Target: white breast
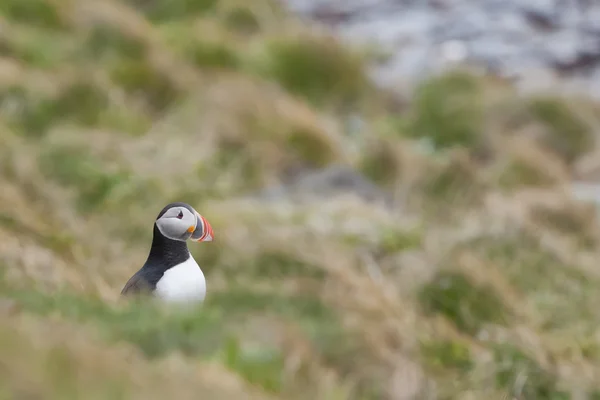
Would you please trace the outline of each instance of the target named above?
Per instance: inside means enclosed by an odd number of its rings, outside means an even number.
[[[199,266],[190,253],[190,258],[184,262],[167,270],[158,282],[156,286],[155,295],[168,302],[177,302],[181,303],[200,302],[204,300],[206,293],[206,284],[205,277]]]

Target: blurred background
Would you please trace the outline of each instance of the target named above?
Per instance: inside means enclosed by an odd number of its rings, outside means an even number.
[[[335,400],[504,399],[599,400],[600,394],[600,234],[596,207],[600,200],[600,4],[594,1],[356,0],[2,0],[0,8],[0,399],[240,399]],[[119,302],[119,294],[126,281],[146,260],[156,214],[170,201],[187,201],[212,223],[217,240],[189,246],[207,278],[208,292],[205,304],[192,314],[172,313],[149,302]]]

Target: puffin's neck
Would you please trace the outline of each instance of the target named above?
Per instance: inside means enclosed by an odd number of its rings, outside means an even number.
[[[189,259],[190,255],[186,241],[171,240],[163,235],[154,223],[153,236],[151,247],[146,264],[166,270],[180,264]]]

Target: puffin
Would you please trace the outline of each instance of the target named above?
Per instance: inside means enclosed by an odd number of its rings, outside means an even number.
[[[168,303],[178,303],[195,304],[202,303],[206,295],[206,283],[204,274],[188,249],[186,241],[205,242],[213,241],[214,237],[213,229],[207,220],[188,204],[181,202],[175,202],[167,205],[160,211],[154,223],[153,232],[153,238],[148,256],[144,264],[126,283],[121,292],[121,296],[148,294]]]

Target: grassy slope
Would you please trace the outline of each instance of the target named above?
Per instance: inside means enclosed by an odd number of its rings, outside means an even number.
[[[508,393],[528,399],[600,398],[600,276],[597,269],[600,241],[596,216],[587,206],[573,202],[563,188],[571,176],[583,173],[594,157],[600,124],[599,106],[584,100],[517,96],[507,84],[458,72],[424,83],[406,106],[371,87],[365,78],[361,53],[341,48],[333,39],[310,32],[268,1],[217,0],[183,1],[6,0],[1,4],[0,57],[0,264],[3,269],[0,292],[0,397],[82,398],[82,391],[94,388],[95,398],[195,398],[204,391],[215,399],[392,399],[415,392],[426,398],[502,398]],[[152,217],[168,200],[188,201],[210,219],[218,238],[213,244],[191,246],[208,275],[209,295],[205,308],[191,315],[173,314],[150,305],[117,303],[120,287],[146,257]],[[352,166],[397,196],[396,212],[355,198],[327,198],[300,204],[257,202],[247,198],[264,186],[279,183],[292,172],[322,167],[334,162]],[[366,123],[352,130],[351,116],[360,114]]]

